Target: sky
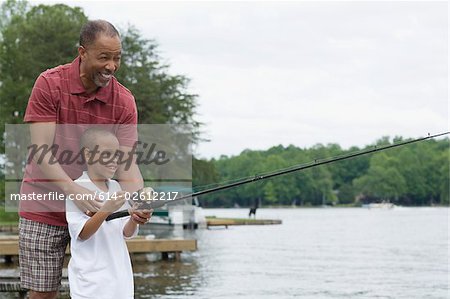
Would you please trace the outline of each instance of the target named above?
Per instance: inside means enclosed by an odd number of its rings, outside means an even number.
[[[448,77],[448,19],[449,11],[448,2],[386,1],[316,2],[310,1],[244,2],[232,1],[166,2],[56,1],[73,6],[82,7],[90,19],[106,19],[121,29],[133,24],[145,38],[156,40],[159,45],[159,55],[170,65],[170,74],[181,74],[191,79],[188,91],[198,95],[197,120],[203,123],[203,137],[211,141],[196,145],[195,152],[203,158],[237,155],[245,149],[264,150],[280,144],[287,146],[291,144],[303,148],[320,144],[337,143],[343,148],[372,144],[382,136],[414,138],[449,130]],[[55,1],[30,1],[36,3],[55,4]]]

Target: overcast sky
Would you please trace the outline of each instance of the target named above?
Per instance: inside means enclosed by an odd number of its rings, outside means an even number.
[[[90,19],[105,19],[122,28],[130,24],[138,28],[146,38],[156,39],[161,56],[171,65],[170,73],[186,75],[192,80],[188,91],[198,94],[198,120],[204,123],[205,137],[212,141],[198,145],[197,153],[207,158],[238,154],[245,149],[265,149],[279,144],[309,147],[318,143],[337,143],[345,148],[370,144],[383,136],[419,137],[448,130],[448,1],[434,2],[181,2],[163,2],[57,1],[74,6],[81,6]]]

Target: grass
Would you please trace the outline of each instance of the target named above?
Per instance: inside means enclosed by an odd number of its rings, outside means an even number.
[[[0,225],[17,225],[19,220],[19,217],[17,212],[7,212],[4,210],[4,206],[3,205],[0,209]]]

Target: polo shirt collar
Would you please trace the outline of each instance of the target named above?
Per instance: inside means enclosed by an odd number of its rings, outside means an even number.
[[[69,88],[71,94],[82,94],[86,92],[81,80],[80,75],[80,65],[81,59],[79,55],[70,65],[69,74]],[[91,96],[94,98],[106,103],[110,97],[113,81],[112,77],[111,81],[107,87],[101,87],[97,89],[96,93]]]

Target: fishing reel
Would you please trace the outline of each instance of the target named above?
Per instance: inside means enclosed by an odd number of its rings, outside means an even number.
[[[129,205],[134,209],[140,209],[138,210],[149,209],[155,209],[164,206],[166,202],[158,198],[158,194],[153,188],[149,187],[144,187],[135,192],[133,192],[131,196],[128,200]]]

